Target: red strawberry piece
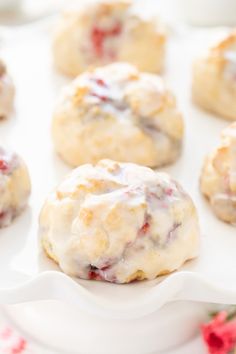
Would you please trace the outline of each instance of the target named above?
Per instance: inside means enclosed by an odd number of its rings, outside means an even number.
[[[112,37],[114,37],[120,34],[122,29],[120,23],[116,23],[112,28],[108,30],[104,30],[96,26],[92,29],[91,35],[91,39],[93,46],[95,52],[97,56],[103,56],[104,54],[104,42],[107,38]]]
[[[94,80],[98,85],[103,87],[107,87],[107,86],[104,81],[105,80],[103,80],[99,78],[94,78]]]
[[[96,266],[90,265],[89,268],[88,274],[88,278],[91,280],[101,280],[102,278],[100,274],[99,275],[99,270]]]
[[[96,97],[100,100],[104,102],[105,102],[109,101],[109,98],[105,95],[92,91],[90,94],[92,94],[90,95]],[[93,78],[92,76],[91,80],[95,82],[98,86],[106,88],[107,86],[103,79],[97,78]]]
[[[104,102],[110,101],[109,100],[109,98],[108,97],[104,95],[100,95],[96,93],[92,92],[91,95],[98,98],[99,99]]]
[[[144,218],[144,222],[140,229],[139,228],[138,235],[141,236],[142,236],[148,233],[150,229],[150,225],[151,217],[150,215],[146,214]]]
[[[0,213],[0,219],[4,218],[6,214],[6,213],[7,212],[3,211],[1,212]]]
[[[93,271],[89,271],[88,274],[88,278],[91,280],[98,280],[99,278],[99,274],[97,272]]]
[[[168,196],[172,196],[173,192],[173,189],[169,188],[168,189],[167,188],[165,192]]]
[[[94,27],[91,34],[91,38],[93,45],[94,50],[96,54],[96,55],[101,56],[103,53],[103,44],[106,34],[104,30],[97,28],[99,27]]]
[[[142,226],[139,231],[139,233],[144,234],[146,234],[148,231],[150,227],[150,224],[147,222],[145,222]]]
[[[0,160],[0,171],[3,171],[4,172],[8,170],[9,166],[7,162],[5,160],[1,159]]]

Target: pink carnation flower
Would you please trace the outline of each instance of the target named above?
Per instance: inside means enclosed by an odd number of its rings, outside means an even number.
[[[205,342],[207,346],[209,354],[227,354],[235,348],[236,344],[236,319],[227,322],[227,312],[223,311],[217,314],[210,322],[201,326],[202,335]]]

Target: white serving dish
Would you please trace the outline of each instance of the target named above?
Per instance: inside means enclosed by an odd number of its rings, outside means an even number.
[[[226,30],[212,31],[208,30],[172,33],[169,46],[166,79],[175,92],[179,100],[179,105],[184,114],[186,126],[185,140],[182,155],[175,165],[165,169],[177,179],[192,196],[199,211],[202,230],[202,244],[199,258],[186,264],[178,271],[168,276],[149,281],[140,282],[127,285],[118,285],[100,282],[75,280],[61,273],[55,264],[46,258],[39,246],[37,236],[38,215],[42,204],[47,194],[62,178],[69,170],[54,153],[50,137],[50,126],[53,107],[59,91],[69,80],[61,77],[53,71],[50,54],[50,26],[45,25],[5,31],[1,51],[13,76],[17,91],[15,116],[0,124],[0,132],[1,144],[10,146],[23,156],[29,166],[33,187],[33,191],[29,207],[10,227],[0,230],[0,303],[5,304],[15,304],[27,301],[48,300],[60,300],[77,307],[77,311],[85,312],[89,316],[98,316],[107,321],[132,321],[136,319],[142,326],[143,316],[155,316],[161,318],[157,311],[166,304],[178,300],[223,303],[236,303],[236,262],[235,258],[236,240],[236,229],[216,219],[207,203],[199,193],[198,180],[200,170],[205,154],[212,149],[219,140],[220,130],[229,123],[202,112],[192,105],[190,97],[191,60],[215,38],[222,34]],[[35,306],[33,311],[35,316],[47,314]],[[180,341],[186,339],[184,335],[178,337]],[[131,353],[139,353],[134,349]],[[28,314],[33,308],[29,307]],[[54,314],[61,312],[57,309]]]
[[[83,354],[87,353],[94,354],[162,354],[194,354],[193,350],[189,351],[183,349],[185,345],[195,339],[199,333],[199,324],[207,320],[207,307],[200,304],[189,302],[173,302],[164,306],[159,310],[147,316],[128,320],[122,320],[102,318],[77,309],[73,306],[54,301],[30,303],[24,304],[8,306],[6,318],[8,319],[9,325],[15,327],[24,337],[28,342],[33,354]],[[201,341],[195,354],[205,354],[205,347]],[[44,352],[45,347],[51,351]]]

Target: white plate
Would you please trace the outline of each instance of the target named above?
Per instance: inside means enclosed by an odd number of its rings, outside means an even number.
[[[136,319],[128,320],[106,319],[91,315],[83,311],[77,311],[74,306],[54,301],[46,301],[42,302],[14,305],[7,307],[7,317],[11,319],[10,324],[19,329],[20,333],[32,344],[32,353],[37,354],[44,354],[43,347],[51,348],[50,354],[86,354],[166,354],[189,353],[193,354],[193,348],[189,348],[189,351],[185,351],[182,347],[183,343],[193,340],[194,337],[199,336],[199,329],[200,323],[206,321],[209,308],[199,303],[187,302],[173,302],[164,306],[157,312],[147,316]],[[202,341],[200,341],[201,346],[198,349],[198,354],[206,354]],[[34,347],[36,343],[40,345],[39,350]],[[178,352],[172,351],[168,351],[174,348]]]
[[[1,54],[5,58],[15,83],[17,92],[15,116],[0,124],[1,144],[10,146],[23,156],[29,167],[32,180],[33,190],[29,207],[10,227],[0,230],[0,302],[5,303],[16,303],[29,300],[52,299],[60,299],[74,304],[93,313],[115,318],[134,318],[155,311],[166,303],[178,299],[213,302],[236,303],[236,261],[235,257],[236,241],[236,229],[216,219],[207,203],[199,193],[198,180],[203,158],[218,142],[221,129],[226,126],[227,122],[206,114],[194,107],[190,99],[190,70],[192,58],[219,33],[210,31],[193,32],[189,35],[185,32],[173,33],[170,40],[167,69],[167,80],[179,98],[179,105],[184,114],[186,129],[184,146],[182,155],[175,165],[165,169],[175,177],[192,196],[199,211],[202,229],[202,244],[200,256],[197,260],[189,262],[174,274],[151,281],[147,281],[125,285],[117,285],[92,281],[74,280],[61,273],[55,264],[46,258],[40,249],[37,238],[38,215],[44,199],[53,186],[60,181],[69,168],[62,163],[54,153],[50,137],[50,126],[53,107],[60,88],[68,81],[55,73],[52,67],[50,53],[50,30],[46,25],[6,31],[1,46]]]

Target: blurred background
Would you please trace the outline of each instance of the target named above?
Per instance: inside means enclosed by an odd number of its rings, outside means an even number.
[[[203,26],[232,26],[236,25],[236,0],[132,0],[140,6],[145,7],[152,5],[163,18],[171,21],[182,22],[192,25]],[[59,11],[66,7],[77,6],[81,6],[85,2],[92,1],[90,0],[42,0],[38,1],[32,0],[0,0],[0,25],[19,25],[39,20],[55,14]]]

